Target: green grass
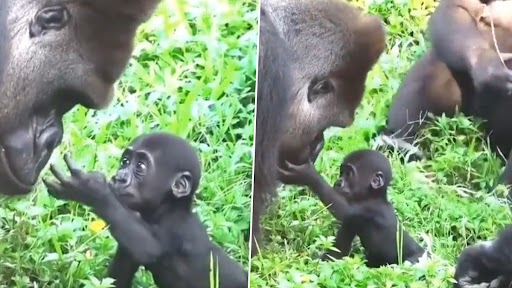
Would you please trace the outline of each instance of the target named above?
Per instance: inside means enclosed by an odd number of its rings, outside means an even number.
[[[463,248],[480,240],[493,238],[498,230],[510,221],[511,214],[493,188],[503,167],[498,157],[489,151],[475,121],[459,115],[453,119],[439,117],[419,141],[428,156],[427,160],[402,165],[397,154],[387,153],[394,169],[394,179],[389,193],[399,218],[411,235],[424,246],[430,242],[435,259],[422,266],[412,267],[404,264],[372,269],[365,267],[362,253],[357,252],[355,256],[341,261],[327,263],[316,260],[317,256],[330,246],[337,228],[333,218],[317,198],[303,188],[285,187],[280,189],[279,196],[262,223],[266,231],[266,245],[262,253],[251,262],[251,287],[378,287],[450,287],[457,257]],[[428,46],[425,30],[428,18],[436,4],[431,0],[389,1],[359,2],[369,13],[380,14],[386,23],[388,34],[387,49],[369,75],[364,100],[358,109],[354,125],[346,129],[331,129],[326,134],[326,145],[316,165],[317,170],[331,183],[337,178],[339,166],[344,156],[355,150],[372,147],[378,130],[385,125],[388,108],[405,74],[415,60],[425,52]]]
[[[218,243],[235,259],[248,267],[248,236],[250,224],[250,193],[252,162],[253,125],[258,6],[255,0],[164,0],[153,18],[140,29],[133,58],[118,85],[115,100],[107,110],[97,111],[75,108],[65,118],[65,135],[63,143],[54,154],[50,162],[63,165],[62,156],[65,151],[70,151],[73,158],[83,169],[103,171],[110,177],[115,171],[122,149],[135,137],[141,133],[158,130],[171,132],[191,140],[201,156],[203,175],[196,201],[196,210],[214,241]],[[55,200],[48,195],[43,185],[39,184],[35,192],[27,197],[15,199],[2,199],[0,205],[0,287],[28,287],[36,284],[40,287],[107,287],[109,282],[103,279],[110,259],[117,245],[107,230],[95,234],[88,226],[98,218],[82,205]],[[151,287],[153,282],[149,274],[140,269],[133,287]],[[46,169],[43,176],[50,176]]]

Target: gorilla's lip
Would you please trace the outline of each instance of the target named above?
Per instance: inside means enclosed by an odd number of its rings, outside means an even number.
[[[6,156],[6,152],[4,147],[0,145],[0,163],[4,168],[5,173],[6,171],[6,175],[12,182],[12,183],[16,185],[23,190],[28,191],[33,190],[31,189],[35,186],[32,184],[27,184],[22,181],[17,177],[16,177],[11,168],[9,164],[9,162]]]
[[[320,143],[324,141],[324,138],[323,131],[319,133],[318,133],[313,139],[310,144],[310,149],[311,147],[313,151]]]
[[[319,133],[318,133],[309,144],[310,153],[316,153],[318,148],[320,144],[324,142],[324,138],[323,131]]]
[[[114,183],[110,186],[116,196],[122,200],[129,200],[135,198],[135,196],[133,192],[131,191],[127,191],[125,186],[123,185],[119,185]]]
[[[128,208],[135,211],[136,210],[136,206],[135,203],[137,199],[133,193],[125,192],[120,194],[118,193],[117,195],[118,199],[122,204],[123,205]]]
[[[122,192],[124,193],[119,193],[117,194],[120,198],[125,199],[131,199],[135,197],[136,196],[132,193],[126,192]]]

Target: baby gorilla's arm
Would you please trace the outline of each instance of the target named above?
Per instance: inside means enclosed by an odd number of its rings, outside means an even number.
[[[140,266],[125,248],[119,245],[108,269],[108,277],[115,279],[115,287],[132,287],[132,283],[136,273]]]
[[[153,263],[159,259],[164,253],[164,249],[161,243],[150,226],[146,223],[133,211],[128,209],[123,205],[119,201],[112,192],[105,178],[104,174],[97,172],[85,173],[76,166],[67,154],[63,157],[70,172],[70,177],[66,176],[52,165],[50,169],[58,181],[53,181],[43,180],[48,189],[49,194],[58,199],[75,201],[92,207],[97,215],[102,218],[109,224],[111,233],[118,243],[126,249],[135,261],[143,265]]]
[[[110,197],[109,202],[104,205],[93,207],[96,214],[106,221],[110,225],[109,230],[120,246],[121,244],[138,264],[145,265],[157,262],[160,257],[164,254],[164,248],[151,227],[133,211],[128,209],[124,206],[114,197]]]
[[[338,194],[325,180],[316,170],[312,163],[308,162],[301,165],[297,165],[287,162],[285,167],[279,167],[280,179],[284,179],[284,182],[295,183],[308,186],[318,197],[323,204],[323,205],[327,207],[329,211],[338,221],[342,221],[346,217],[349,212],[350,206],[344,197]]]

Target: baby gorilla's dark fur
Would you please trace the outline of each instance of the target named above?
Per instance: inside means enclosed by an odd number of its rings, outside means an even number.
[[[72,176],[66,177],[52,165],[51,170],[59,182],[44,181],[50,194],[55,198],[80,202],[93,208],[94,212],[109,224],[111,233],[119,245],[109,269],[109,277],[116,279],[115,287],[131,287],[134,276],[140,265],[151,271],[157,287],[174,288],[210,288],[210,271],[215,276],[218,270],[220,288],[247,288],[248,273],[218,246],[210,241],[205,229],[196,214],[192,212],[193,196],[197,189],[201,175],[201,170],[198,155],[186,140],[164,133],[152,133],[137,137],[123,153],[119,169],[111,181],[107,182],[104,174],[97,172],[86,173],[77,168],[67,154],[64,159]]]
[[[414,240],[398,223],[393,206],[387,199],[387,188],[392,178],[392,172],[390,162],[382,153],[372,150],[358,150],[346,156],[340,168],[340,177],[332,188],[315,169],[313,165],[309,163],[297,166],[287,162],[287,171],[280,171],[289,177],[310,187],[337,220],[343,222],[337,234],[334,245],[339,251],[329,251],[324,254],[323,259],[334,258],[338,259],[349,255],[354,237],[358,236],[364,248],[368,267],[375,267],[402,262],[407,260],[415,264],[426,251],[414,241]],[[397,226],[400,227],[400,232],[403,240],[397,237]],[[398,251],[401,246],[403,251]]]
[[[508,225],[501,231],[496,240],[481,242],[468,247],[463,250],[459,257],[454,278],[458,282],[454,284],[454,288],[469,288],[480,287],[503,288],[509,288],[512,284],[512,225]]]

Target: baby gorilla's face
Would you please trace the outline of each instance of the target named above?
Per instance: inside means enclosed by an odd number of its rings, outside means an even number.
[[[118,170],[109,183],[112,190],[121,202],[129,208],[138,211],[145,205],[142,192],[144,192],[145,183],[151,171],[151,155],[147,151],[135,149],[129,146],[123,153],[120,162]]]
[[[132,185],[126,186],[119,183],[114,180],[115,175],[109,183],[112,192],[114,193],[121,203],[131,210],[138,211],[142,208],[143,204],[140,195],[139,191]]]

